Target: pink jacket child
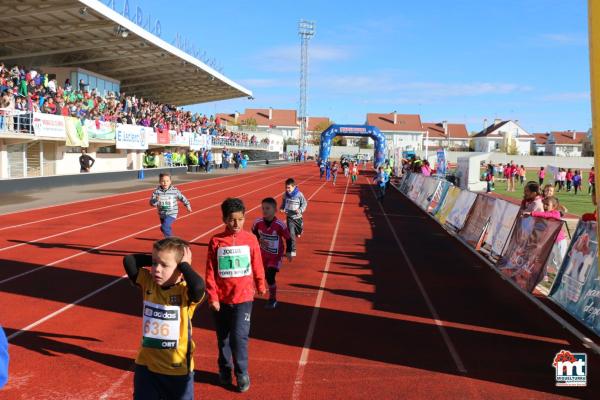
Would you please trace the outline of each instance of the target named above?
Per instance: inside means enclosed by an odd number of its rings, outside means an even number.
[[[547,219],[552,219],[561,220],[561,215],[559,211],[557,210],[554,210],[550,211],[535,211],[531,212],[531,216],[535,217],[539,217]],[[555,242],[558,243],[562,241],[562,240],[566,240],[566,233],[565,233],[563,228],[562,227],[558,234]]]

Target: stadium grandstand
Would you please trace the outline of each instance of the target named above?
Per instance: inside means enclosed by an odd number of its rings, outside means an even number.
[[[30,0],[26,1],[5,1],[0,4],[0,30],[2,37],[0,44],[0,179],[73,173],[78,172],[77,158],[82,147],[99,160],[95,172],[141,168],[144,153],[152,148],[159,152],[166,147],[197,151],[228,146],[268,150],[268,139],[222,127],[218,118],[190,113],[177,107],[205,102],[252,96],[252,92],[199,60],[156,36],[98,0],[61,0],[53,1]]]

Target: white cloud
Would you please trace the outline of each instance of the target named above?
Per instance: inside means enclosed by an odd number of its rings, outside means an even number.
[[[540,41],[544,44],[569,45],[587,45],[587,39],[586,35],[578,33],[546,33],[539,36]]]
[[[543,96],[540,98],[542,101],[555,102],[565,102],[588,101],[590,98],[590,93],[585,91],[583,92],[572,92],[554,93]]]
[[[300,57],[300,44],[289,45],[273,47],[260,52],[256,56],[256,63],[260,69],[273,72],[286,72],[299,71]],[[316,44],[311,44],[309,48],[309,63],[331,62],[347,60],[351,57],[352,53],[348,47]]]
[[[444,83],[440,82],[403,82],[396,76],[375,73],[371,75],[360,75],[332,76],[313,80],[313,87],[331,92],[335,94],[355,94],[366,93],[370,94],[377,93],[389,98],[392,93],[399,93],[395,101],[407,102],[411,100],[430,101],[442,98],[490,95],[502,95],[529,91],[533,89],[529,86],[513,83],[489,82]]]

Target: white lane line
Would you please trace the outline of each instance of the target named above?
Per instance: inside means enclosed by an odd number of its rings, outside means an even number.
[[[0,247],[0,252],[9,250],[30,244],[33,244],[45,240],[69,234],[75,232],[91,228],[137,215],[155,210],[154,208],[148,207],[147,209],[107,220],[84,226],[61,232],[55,234],[21,243],[1,248]],[[188,200],[192,200],[208,196],[242,186],[250,185],[257,182],[273,178],[275,176],[268,176],[263,178],[234,186],[229,186],[220,190],[193,197],[188,198]]]
[[[138,193],[146,192],[148,189],[143,189],[139,190],[120,193],[113,194],[97,197],[79,200],[63,203],[46,206],[35,207],[7,213],[4,214],[0,214],[0,218],[1,217],[34,211],[45,209],[53,208],[85,202],[104,199]],[[187,185],[201,182],[210,181],[218,179],[223,179],[231,177],[239,177],[239,174],[231,174],[233,175],[217,176],[200,180],[196,180],[182,183],[177,186]],[[291,166],[289,165],[285,165],[281,166],[273,167],[273,169],[279,169]],[[267,171],[267,170],[256,171],[257,175]]]
[[[125,274],[111,281],[107,284],[93,291],[56,311],[32,323],[8,336],[7,339],[10,340],[55,317],[72,308],[76,305],[105,290],[127,277],[127,275]],[[219,224],[196,238],[199,238],[208,234],[213,231],[222,227],[222,224]],[[312,198],[324,185],[323,183],[311,197]],[[255,209],[260,207],[260,203],[259,206],[252,208]],[[257,189],[259,190],[265,189],[263,188]],[[222,204],[220,202],[216,205]],[[267,187],[273,185],[268,185]]]
[[[7,339],[10,340],[26,332],[48,320],[68,310],[78,304],[84,301],[98,293],[112,286],[120,281],[128,275],[125,274],[118,278],[111,281],[105,285],[93,291],[69,304],[50,314],[32,323],[8,336],[7,335]]]
[[[224,225],[219,225],[214,228],[190,240],[190,243],[192,243],[214,231],[222,227]],[[324,187],[325,183],[324,183],[306,200],[310,200],[315,195]],[[246,211],[246,213],[249,213],[261,207],[262,205],[260,202],[258,205]],[[278,198],[283,194],[281,193],[277,195],[272,198],[278,199],[276,198]],[[309,178],[299,183],[304,183],[311,179],[312,178]]]
[[[140,201],[149,200],[146,196],[145,198],[137,199],[115,204],[81,211],[23,223],[4,227],[0,227],[0,231],[29,225],[81,214],[113,207],[132,203]],[[121,193],[69,202],[43,207],[28,209],[0,215],[3,217],[9,215],[21,213],[25,213],[42,209],[58,207],[62,206],[107,199],[115,197],[138,193],[147,192],[150,188],[140,190]],[[240,177],[240,175],[228,175],[181,183],[176,185],[178,187],[191,184],[201,184],[207,181],[212,181],[218,179],[223,179],[233,177]],[[191,191],[219,185],[225,182],[218,182],[210,185],[193,187],[189,189],[186,189],[186,193]],[[265,172],[272,172],[267,170],[265,170],[256,172],[256,175],[261,175]],[[278,169],[283,167],[275,167]]]
[[[161,226],[157,224],[150,227],[133,233],[95,247],[91,248],[85,250],[55,261],[18,274],[11,277],[0,280],[0,285],[49,267],[56,265],[63,262],[105,247],[140,234]],[[178,218],[179,220],[184,219],[196,214],[218,206],[222,203],[219,202],[212,205],[185,215]],[[242,197],[261,190],[270,186],[271,186],[279,183],[276,182],[243,194]]]
[[[349,181],[347,181],[345,187],[344,194],[330,246],[329,250],[329,254],[326,261],[316,299],[313,309],[309,326],[305,339],[300,358],[294,384],[292,396],[292,400],[298,400],[301,393],[305,368],[307,364],[317,320],[319,313],[326,284],[333,253],[335,246],[345,203]]]
[[[423,297],[431,315],[441,335],[458,371],[464,374],[467,372],[463,362],[450,338],[442,321],[417,273],[415,268],[399,238],[392,224],[381,203],[378,201],[372,185],[368,178],[365,179],[384,217],[398,247],[400,250]]]
[[[105,400],[112,399],[115,393],[119,388],[131,374],[131,371],[126,371],[116,380],[109,386],[110,387],[97,398],[100,400]]]
[[[128,204],[144,201],[148,201],[149,197],[147,195],[146,197],[132,200],[89,209],[62,215],[31,221],[10,226],[0,227],[0,231],[26,226],[30,225],[54,220],[92,212],[115,207],[119,207]],[[195,190],[204,189],[209,187],[221,185],[222,181],[208,185],[195,187],[186,190],[185,192],[188,193]],[[103,198],[86,199],[85,201],[92,201]],[[110,197],[117,196],[126,195],[129,193],[122,193],[124,194],[113,195]],[[175,185],[179,187],[191,182],[185,182],[187,183]],[[150,187],[144,191],[149,193]],[[213,180],[217,178],[209,178]],[[137,192],[129,192],[131,193],[138,193]],[[71,204],[70,202],[65,204]],[[204,182],[204,180],[199,182]]]

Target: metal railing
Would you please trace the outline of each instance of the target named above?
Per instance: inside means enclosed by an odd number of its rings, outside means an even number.
[[[0,108],[0,134],[5,133],[21,133],[33,135],[32,117],[33,113],[17,110],[4,108]]]

